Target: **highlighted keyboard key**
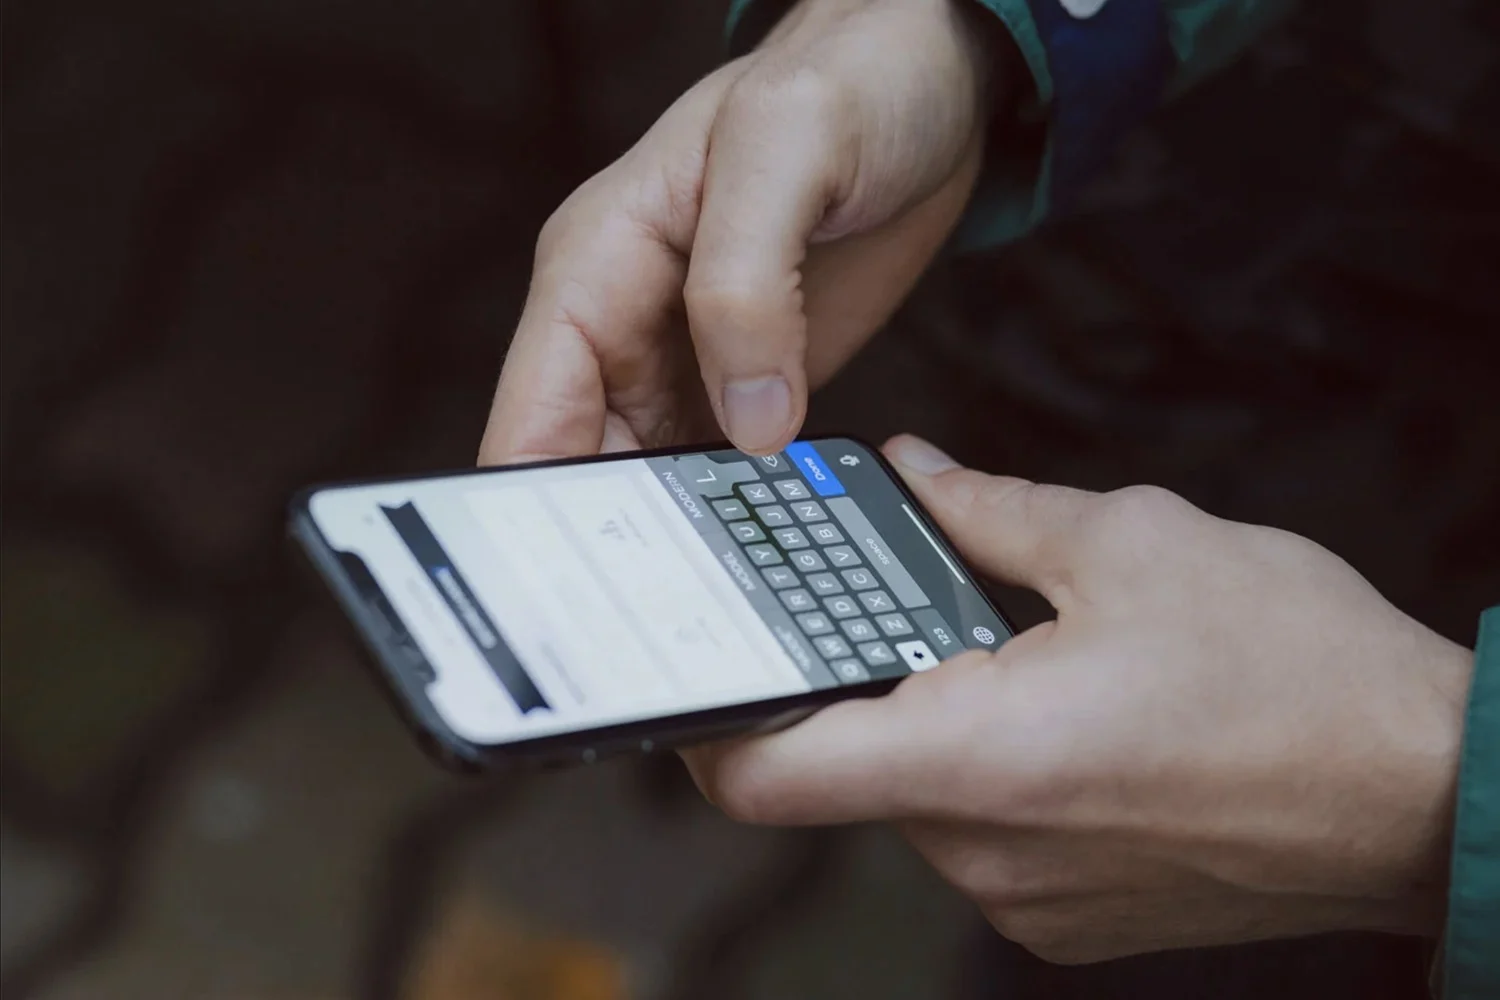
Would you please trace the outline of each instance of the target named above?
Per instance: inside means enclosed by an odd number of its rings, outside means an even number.
[[[814,491],[821,496],[838,496],[846,492],[842,484],[832,470],[823,460],[812,445],[802,442],[795,442],[787,446],[785,454],[810,483]]]

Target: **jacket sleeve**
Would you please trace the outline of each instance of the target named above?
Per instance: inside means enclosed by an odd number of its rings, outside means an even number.
[[[1447,920],[1443,949],[1440,992],[1444,1000],[1477,1000],[1500,997],[1500,605],[1487,610],[1481,618],[1466,717],[1458,786]]]
[[[1293,0],[967,0],[997,16],[1013,39],[1031,79],[1030,92],[1011,114],[1013,119],[992,130],[985,170],[957,237],[959,246],[971,248],[1008,242],[1026,234],[1052,212],[1065,210],[1092,174],[1105,164],[1123,136],[1162,102],[1232,60],[1259,31],[1287,9]],[[790,5],[786,0],[732,0],[728,29],[732,51],[743,52],[754,45]]]

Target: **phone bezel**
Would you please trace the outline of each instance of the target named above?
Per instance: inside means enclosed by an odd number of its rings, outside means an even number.
[[[477,744],[455,734],[426,698],[426,678],[414,678],[374,620],[366,598],[339,561],[339,551],[329,543],[310,513],[311,498],[324,491],[556,467],[737,449],[730,441],[719,442],[388,477],[370,477],[329,482],[301,489],[289,503],[289,527],[291,535],[338,602],[377,670],[381,685],[424,748],[443,765],[461,771],[505,770],[524,763],[548,764],[589,763],[620,752],[665,750],[756,730],[854,697],[879,697],[904,680],[903,676],[794,694],[790,696],[537,737],[501,744]],[[925,525],[974,580],[978,578],[940,527],[878,448],[853,434],[824,434],[798,439],[810,443],[838,440],[852,441],[869,452]],[[1010,619],[982,588],[975,586],[982,600],[1014,636],[1016,630]]]

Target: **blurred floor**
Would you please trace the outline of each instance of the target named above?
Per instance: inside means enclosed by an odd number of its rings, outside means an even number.
[[[691,997],[948,997],[975,925],[971,910],[885,831],[773,832],[733,827],[702,805],[670,758],[516,780],[457,781],[422,760],[365,675],[339,623],[289,557],[280,532],[284,498],[308,481],[469,463],[542,219],[578,181],[623,149],[719,52],[720,9],[704,3],[241,3],[117,5],[67,1],[6,6],[4,272],[3,820],[0,824],[0,977],[6,997],[273,1000]],[[816,401],[813,426],[878,436],[917,429],[984,467],[1098,488],[1154,480],[1220,513],[1300,530],[1337,549],[1406,609],[1464,642],[1480,605],[1499,593],[1500,426],[1493,299],[1455,320],[1375,305],[1383,321],[1359,335],[1270,310],[1281,339],[1259,343],[1229,307],[1264,290],[1197,285],[1220,319],[1156,306],[1172,254],[1109,191],[1160,182],[1148,135],[1128,154],[1094,220],[1061,227],[1021,249],[941,269],[887,334]],[[1224,90],[1195,97],[1164,127],[1190,130]]]

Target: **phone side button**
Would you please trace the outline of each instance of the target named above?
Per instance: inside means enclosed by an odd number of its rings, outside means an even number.
[[[649,754],[655,751],[656,743],[651,739],[632,740],[607,743],[574,751],[577,755],[576,759],[587,765],[622,756],[634,754]]]

